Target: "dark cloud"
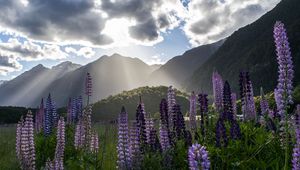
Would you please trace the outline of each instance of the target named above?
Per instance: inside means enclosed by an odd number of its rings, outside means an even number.
[[[93,0],[34,0],[28,1],[27,7],[23,5],[20,0],[10,0],[8,3],[7,0],[0,0],[0,25],[21,31],[31,37],[38,39],[52,41],[57,40],[62,41],[66,40],[67,41],[82,40],[91,42],[94,44],[99,45],[108,44],[112,42],[110,38],[101,34],[101,32],[105,25],[105,19],[95,9]]]
[[[13,58],[11,57],[13,56],[9,56],[1,54],[0,55],[0,74],[4,75],[9,72],[13,72],[14,71],[19,70],[23,67]]]
[[[144,41],[151,41],[156,40],[159,36],[157,29],[157,27],[154,20],[150,19],[150,20],[144,23],[139,24],[131,27],[129,29],[129,33],[133,38],[138,39]]]

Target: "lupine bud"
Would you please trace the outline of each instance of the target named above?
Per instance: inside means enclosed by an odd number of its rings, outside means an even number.
[[[118,151],[117,158],[117,169],[123,170],[124,169],[130,169],[131,167],[130,148],[129,132],[128,125],[128,116],[126,111],[124,107],[123,106],[120,115],[119,113],[118,126],[118,138],[117,153]]]
[[[206,147],[202,146],[201,145],[196,143],[197,144],[193,144],[190,148],[189,146],[188,154],[189,168],[191,170],[209,170],[210,168],[210,162],[207,150],[206,151]]]
[[[189,113],[190,127],[191,130],[196,130],[197,126],[196,121],[196,96],[194,92],[193,91],[190,97],[190,109]]]
[[[216,108],[216,109],[219,113],[222,109],[222,107],[223,101],[222,103],[223,93],[223,82],[222,77],[217,73],[219,72],[214,71],[212,77],[213,90],[214,100],[214,104]]]

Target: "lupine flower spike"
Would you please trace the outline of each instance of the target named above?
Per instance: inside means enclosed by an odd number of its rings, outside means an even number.
[[[193,144],[190,148],[189,146],[188,154],[189,168],[191,170],[209,170],[210,168],[210,162],[209,158],[208,153],[205,147],[200,145],[200,144],[195,143],[197,144]]]

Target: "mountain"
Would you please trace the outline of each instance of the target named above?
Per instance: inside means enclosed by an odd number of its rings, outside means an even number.
[[[139,96],[141,96],[142,100],[145,105],[145,111],[153,116],[151,117],[159,118],[159,106],[161,99],[167,97],[167,92],[168,88],[164,86],[151,87],[145,86],[147,87],[142,87],[128,91],[124,91],[121,93],[107,98],[95,103],[93,106],[93,113],[92,120],[96,122],[99,121],[105,121],[116,120],[120,112],[122,106],[125,106],[127,112],[131,120],[135,118],[136,110],[137,106],[139,102]],[[189,107],[188,95],[177,90],[176,91],[176,102],[181,105],[181,110],[184,115],[187,112]]]
[[[171,59],[165,64],[151,74],[149,80],[150,78],[150,84],[157,85],[169,85],[171,84],[177,87],[181,87],[181,85],[183,85],[185,80],[192,76],[192,73],[210,58],[214,52],[218,50],[218,48],[222,45],[225,40],[222,40],[215,43],[210,44],[197,47],[187,51],[183,54],[175,57]]]
[[[47,96],[48,93],[51,93],[58,106],[66,105],[69,97],[76,97],[82,94],[85,101],[84,88],[85,78],[87,73],[91,73],[90,74],[92,78],[93,90],[94,92],[91,98],[90,97],[91,102],[95,102],[107,97],[107,96],[116,94],[121,92],[124,90],[128,90],[136,88],[142,86],[144,86],[148,76],[154,70],[150,66],[146,64],[138,58],[125,57],[118,54],[113,54],[112,56],[108,56],[104,55],[97,60],[71,72],[66,73],[65,75],[59,78],[54,81],[48,86],[46,91],[44,91],[43,96]]]
[[[257,95],[260,87],[264,87],[266,92],[273,90],[277,83],[277,79],[278,75],[277,70],[278,65],[276,61],[275,46],[273,36],[273,27],[276,21],[279,20],[283,22],[286,26],[292,53],[295,70],[295,84],[300,84],[300,34],[300,11],[299,13],[300,5],[300,0],[282,0],[276,7],[251,24],[239,29],[230,36],[227,39],[221,47],[201,66],[197,69],[186,83],[185,88],[189,90],[201,89],[210,93],[212,92],[211,77],[214,68],[222,75],[224,80],[228,80],[235,92],[238,92],[238,75],[241,70],[248,70],[253,83],[253,87]]]
[[[8,81],[5,80],[0,80],[0,86],[6,82]]]
[[[54,67],[51,69],[47,68],[40,64],[25,72],[19,76],[7,82],[0,86],[0,105],[5,106],[29,106],[34,107],[38,105],[40,98],[49,85],[50,84],[57,79],[74,70],[80,67],[80,65],[69,62],[64,62]]]

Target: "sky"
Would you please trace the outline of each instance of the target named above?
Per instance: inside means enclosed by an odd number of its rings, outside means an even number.
[[[0,80],[9,80],[39,64],[50,68],[64,61],[71,61],[75,63],[84,65],[95,60],[104,55],[110,55],[117,53],[126,56],[139,58],[149,65],[156,64],[163,64],[173,57],[179,55],[192,48],[197,46],[211,43],[226,38],[238,29],[254,21],[271,9],[281,0],[0,0]]]

